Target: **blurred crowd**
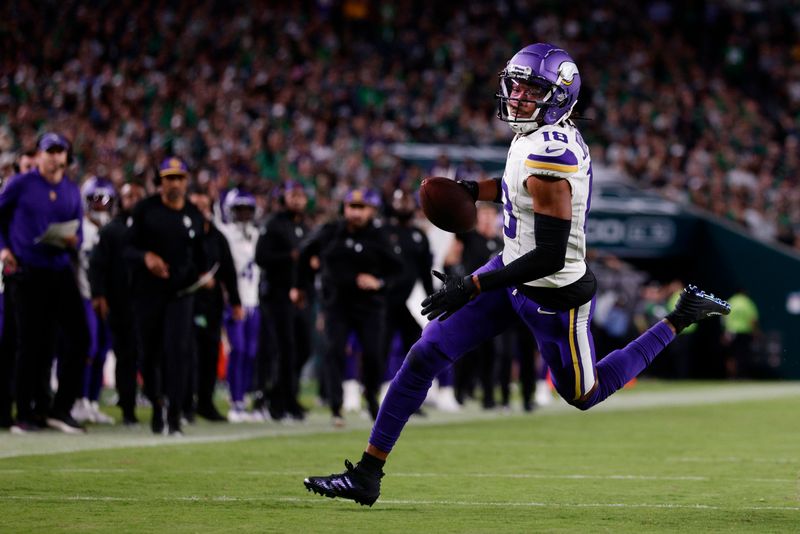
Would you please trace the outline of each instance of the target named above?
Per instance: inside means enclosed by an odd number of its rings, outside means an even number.
[[[135,184],[151,194],[169,156],[178,158],[192,185],[221,216],[227,191],[234,190],[252,200],[255,227],[284,210],[286,190],[301,190],[308,200],[303,213],[307,231],[341,220],[348,193],[375,190],[382,206],[414,192],[424,174],[480,180],[487,172],[475,161],[452,162],[443,154],[431,167],[404,160],[392,152],[396,142],[506,146],[512,133],[496,116],[497,73],[517,49],[535,40],[559,43],[576,59],[582,75],[582,95],[575,111],[595,161],[679,202],[691,204],[746,227],[756,236],[800,248],[800,75],[799,10],[781,2],[651,2],[595,1],[568,6],[511,1],[455,4],[413,1],[323,0],[300,2],[68,2],[9,2],[0,6],[0,175],[4,181],[31,165],[44,130],[62,132],[71,142],[67,174],[81,185],[102,176],[119,195],[125,184]],[[601,260],[612,274],[598,300],[601,342],[610,347],[634,333],[640,320],[662,316],[652,311],[668,301],[669,287],[647,285],[642,275],[616,276],[627,268],[611,259]],[[455,403],[471,396],[475,369],[463,377],[439,377],[453,386]],[[468,237],[453,254],[492,242],[486,235],[476,243]],[[519,373],[523,364],[507,362],[491,376]],[[302,408],[287,406],[278,417],[302,417]],[[348,340],[347,354],[370,349]],[[524,376],[532,380],[534,365],[525,361]],[[533,388],[523,383],[529,408]],[[366,399],[371,411],[376,391],[370,390]],[[634,309],[642,301],[653,304],[648,310]],[[684,369],[664,373],[684,377]],[[505,340],[521,347],[528,341]]]
[[[564,9],[559,4],[512,1],[456,4],[411,1],[321,0],[301,2],[112,2],[6,3],[1,7],[0,160],[8,166],[15,152],[29,148],[44,125],[73,137],[78,175],[104,175],[116,183],[149,175],[166,153],[184,158],[202,182],[214,180],[223,188],[244,182],[256,193],[292,177],[313,189],[318,210],[336,209],[330,204],[353,184],[413,188],[423,170],[392,155],[392,143],[506,144],[511,133],[495,116],[496,74],[517,48],[536,40],[562,44],[577,60],[584,83],[577,114],[591,120],[581,126],[596,160],[619,170],[643,185],[746,226],[760,237],[800,247],[800,190],[797,186],[800,96],[800,44],[797,39],[800,12],[788,2],[670,2],[658,0],[633,4],[616,0],[579,3]]]

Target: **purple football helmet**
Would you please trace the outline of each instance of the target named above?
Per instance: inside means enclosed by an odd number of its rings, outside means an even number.
[[[93,212],[110,211],[117,196],[115,188],[112,182],[106,178],[95,176],[91,176],[82,184],[80,189],[83,206],[85,212]]]
[[[223,205],[224,214],[227,221],[238,222],[251,222],[255,217],[257,206],[256,199],[252,194],[241,189],[236,188],[231,190],[226,194]]]
[[[562,49],[547,43],[540,43],[527,46],[515,54],[509,61],[503,71],[499,73],[500,87],[496,97],[498,101],[498,118],[508,123],[515,133],[522,134],[530,132],[543,125],[557,124],[568,119],[578,99],[581,81],[577,66],[569,54]],[[524,117],[517,116],[508,101],[527,102],[535,102],[536,108],[532,115]],[[541,96],[513,96],[521,93],[514,88],[520,83],[524,83],[534,87],[528,94],[537,94]]]

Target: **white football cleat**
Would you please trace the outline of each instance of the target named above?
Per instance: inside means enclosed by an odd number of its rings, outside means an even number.
[[[361,412],[361,384],[355,379],[344,380],[343,385],[343,401],[342,410],[345,412]]]
[[[228,422],[233,423],[243,423],[250,422],[251,420],[248,413],[245,410],[237,408],[231,408],[227,414],[227,418]]]
[[[93,415],[91,410],[91,406],[87,398],[81,398],[76,400],[70,412],[73,419],[80,423],[93,422],[92,417]]]
[[[537,380],[536,386],[535,397],[535,404],[538,406],[545,406],[551,404],[553,401],[553,397],[550,386],[549,382],[546,380]]]
[[[441,411],[453,413],[461,411],[461,406],[457,401],[454,394],[454,388],[450,386],[439,387],[438,395],[436,399],[436,408]]]
[[[94,401],[90,403],[91,422],[99,424],[113,425],[115,422],[114,418],[106,414],[100,410],[98,401]]]

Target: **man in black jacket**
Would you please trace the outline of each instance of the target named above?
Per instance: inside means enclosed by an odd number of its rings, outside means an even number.
[[[134,207],[145,195],[144,187],[140,184],[131,182],[123,185],[120,192],[120,209],[116,216],[99,231],[99,240],[92,252],[89,264],[89,278],[93,307],[101,318],[107,320],[112,333],[112,347],[116,358],[115,379],[124,425],[134,425],[139,422],[135,414],[137,383],[137,371],[140,364],[141,350],[136,328],[136,317],[133,307],[133,296],[131,290],[131,266],[124,256],[124,252],[129,243],[129,229],[133,222],[131,213]]]
[[[300,182],[289,181],[281,185],[278,198],[283,209],[268,220],[256,246],[256,262],[262,270],[262,285],[261,304],[264,316],[269,321],[271,334],[277,346],[277,357],[274,362],[270,402],[270,414],[275,421],[288,417],[299,420],[303,420],[305,411],[298,401],[300,371],[310,355],[310,319],[308,302],[293,302],[290,294],[294,286],[300,242],[310,232],[305,214],[308,198]]]
[[[196,344],[196,380],[190,380],[190,388],[187,402],[191,406],[184,406],[187,412],[193,409],[193,392],[197,391],[196,414],[210,421],[217,422],[227,421],[226,417],[219,413],[213,402],[213,397],[216,381],[223,314],[226,295],[231,307],[232,316],[236,320],[243,320],[244,314],[239,294],[235,266],[227,239],[213,223],[210,197],[207,191],[197,187],[190,195],[190,200],[205,217],[205,251],[208,264],[218,264],[219,268],[214,276],[216,282],[213,287],[198,290],[195,297],[194,318],[194,333]]]
[[[417,281],[421,282],[426,295],[433,294],[433,286],[431,272],[433,258],[431,253],[429,241],[424,232],[414,225],[414,216],[417,206],[414,196],[410,192],[397,188],[393,193],[389,210],[391,223],[386,227],[390,243],[394,252],[403,265],[402,273],[397,282],[387,293],[388,304],[385,346],[388,351],[391,346],[391,341],[398,332],[401,339],[401,350],[389,354],[386,377],[389,382],[401,365],[408,350],[419,338],[423,329],[411,313],[406,303]]]
[[[377,396],[382,375],[385,353],[383,344],[386,312],[386,291],[401,273],[403,267],[392,250],[384,230],[373,223],[380,200],[376,193],[363,189],[353,189],[346,195],[344,203],[344,218],[324,226],[310,236],[301,247],[298,265],[298,287],[307,287],[311,279],[311,258],[318,257],[321,274],[321,300],[329,349],[325,359],[328,398],[336,426],[342,425],[342,377],[345,360],[345,350],[348,334],[355,330],[363,349],[362,365],[364,393],[371,416],[375,418],[378,412]]]
[[[164,429],[163,409],[167,407],[167,422],[170,435],[181,435],[181,412],[188,380],[188,368],[192,361],[194,292],[203,284],[213,285],[213,274],[208,271],[204,247],[204,217],[186,198],[189,177],[188,169],[181,159],[173,157],[167,159],[161,164],[157,181],[160,188],[159,193],[139,202],[132,213],[131,240],[126,255],[134,264],[133,280],[135,309],[139,322],[139,331],[143,352],[144,390],[153,405],[152,431],[159,435]]]

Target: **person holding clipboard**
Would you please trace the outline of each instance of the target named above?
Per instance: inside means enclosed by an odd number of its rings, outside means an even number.
[[[86,429],[71,417],[70,410],[80,392],[84,359],[88,351],[89,335],[73,264],[82,236],[80,222],[83,216],[79,188],[66,174],[71,150],[70,143],[61,134],[50,132],[41,136],[37,141],[36,167],[27,173],[14,176],[0,192],[0,260],[3,264],[4,276],[14,276],[15,300],[18,304],[19,364],[16,377],[17,422],[10,430],[19,433],[30,432],[48,426],[67,433],[83,433]],[[56,340],[59,333],[63,342],[59,347],[59,383],[57,391],[52,399],[49,385],[50,371],[55,354]],[[3,372],[14,372],[6,366]]]

